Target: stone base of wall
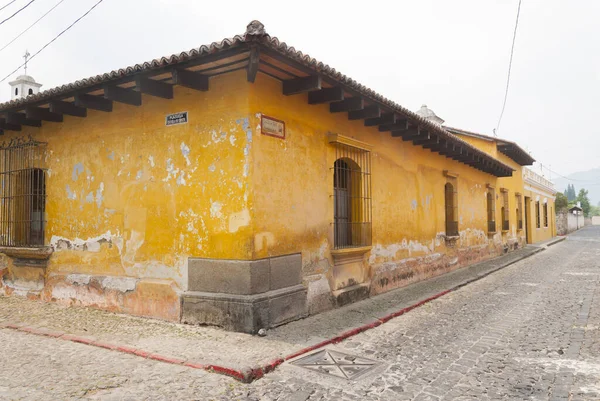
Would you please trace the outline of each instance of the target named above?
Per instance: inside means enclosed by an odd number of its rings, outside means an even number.
[[[96,307],[105,310],[192,324],[219,326],[227,330],[255,333],[262,328],[271,328],[306,316],[319,313],[420,281],[438,276],[521,247],[525,243],[516,239],[506,242],[492,241],[488,244],[463,248],[447,247],[447,253],[439,253],[370,266],[370,281],[333,291],[325,274],[302,278],[302,259],[300,254],[289,255],[251,261],[202,259],[190,259],[188,265],[188,291],[183,294],[172,281],[78,274],[45,274],[45,269],[31,266],[0,265],[0,293],[56,302],[67,305]]]
[[[270,328],[306,316],[306,290],[302,283],[301,271],[302,263],[300,254],[289,255],[251,261],[190,258],[188,262],[188,285],[189,291],[184,294],[182,305],[182,322],[194,324],[214,325],[230,330],[256,334],[262,328]]]

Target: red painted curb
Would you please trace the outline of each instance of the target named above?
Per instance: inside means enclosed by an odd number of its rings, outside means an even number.
[[[224,375],[232,377],[244,382],[247,382],[248,376],[241,372],[233,369],[220,366],[216,365],[210,365],[205,369],[207,370]]]
[[[118,350],[118,346],[113,344],[100,341],[96,341],[91,344],[92,345],[98,347],[107,349],[112,350]]]
[[[171,357],[164,356],[159,354],[151,354],[146,357],[149,359],[151,359],[163,362],[172,364],[183,365],[186,361],[182,359]]]
[[[204,365],[199,363],[194,362],[190,362],[188,361],[183,364],[184,366],[196,369],[200,369],[205,370],[208,368]]]
[[[69,341],[80,343],[88,345],[93,345],[93,344],[95,340],[88,338],[73,335],[69,334],[63,334],[62,336],[58,337],[64,340]],[[27,331],[23,329],[22,331]],[[32,334],[36,334],[38,333],[34,333]]]
[[[175,365],[181,365],[191,368],[204,370],[231,377],[242,382],[249,383],[262,377],[275,369],[284,362],[328,345],[335,344],[361,333],[379,326],[392,319],[408,312],[448,293],[460,287],[456,287],[437,294],[412,305],[378,319],[371,323],[349,330],[329,339],[305,348],[287,356],[272,361],[263,366],[251,369],[245,372],[217,365],[208,365],[153,353],[124,345],[117,345],[66,333],[57,332],[41,328],[31,327],[15,323],[2,323],[2,327],[9,328],[31,334],[52,337],[67,341],[75,342],[107,349]]]
[[[204,370],[228,376],[243,382],[249,383],[262,377],[286,361],[293,359],[299,356],[331,344],[335,344],[361,333],[379,326],[395,318],[458,289],[472,282],[477,281],[496,271],[508,266],[509,264],[455,286],[418,302],[414,304],[382,317],[371,323],[349,330],[329,339],[305,348],[287,356],[274,360],[267,364],[244,372],[237,370],[217,365],[206,365],[199,363],[152,353],[127,346],[121,346],[63,333],[32,327],[10,322],[0,322],[0,326],[36,335],[55,337],[63,340],[82,343],[89,345],[130,354],[166,363],[181,365],[191,368]],[[527,256],[533,256],[536,252]]]

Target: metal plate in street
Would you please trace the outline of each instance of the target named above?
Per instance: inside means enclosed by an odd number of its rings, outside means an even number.
[[[381,363],[367,358],[346,354],[336,351],[325,349],[316,352],[294,361],[292,364],[298,366],[314,371],[332,376],[349,380],[354,380],[381,365]]]

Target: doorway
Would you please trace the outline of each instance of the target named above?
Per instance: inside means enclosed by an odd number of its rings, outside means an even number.
[[[530,220],[529,215],[530,217],[531,198],[529,197],[525,197],[525,208],[524,206],[525,214],[525,221],[526,241],[529,245],[530,244],[532,243],[531,232]]]

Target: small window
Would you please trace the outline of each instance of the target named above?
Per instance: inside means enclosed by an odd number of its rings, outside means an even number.
[[[510,228],[509,212],[509,208],[508,191],[506,190],[502,190],[502,200],[503,204],[501,209],[502,225],[502,230],[507,232]]]
[[[548,208],[547,203],[544,203],[543,209],[544,213],[544,227],[548,227]]]
[[[15,96],[18,96],[18,88],[15,88]]]
[[[28,93],[28,95],[32,95],[33,93],[33,89],[29,88]]]
[[[457,199],[457,195],[456,186],[449,182],[445,184],[445,210],[446,232],[446,236],[459,236],[458,226]]]
[[[516,208],[517,226],[518,230],[522,230],[523,228],[522,204],[522,198],[520,194],[516,194]]]
[[[496,232],[495,211],[495,192],[491,187],[488,191],[486,198],[487,208],[488,231],[490,233]]]
[[[540,228],[540,202],[538,201],[537,200],[535,205],[536,223],[536,228]]]

